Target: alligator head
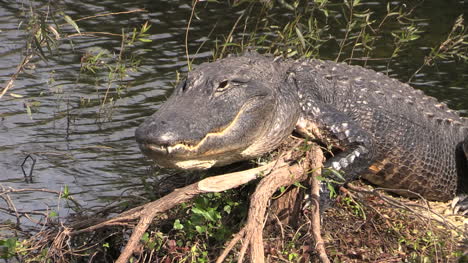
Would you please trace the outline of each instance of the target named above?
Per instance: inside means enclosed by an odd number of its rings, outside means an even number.
[[[284,77],[287,70],[285,63],[272,63],[272,59],[253,54],[246,56],[226,58],[215,62],[202,64],[188,74],[187,78],[178,85],[168,100],[150,117],[145,120],[136,130],[136,139],[143,153],[155,161],[158,166],[187,169],[205,169],[215,166],[219,166],[259,156],[278,147],[282,140],[292,132],[299,116],[298,100],[293,82]]]

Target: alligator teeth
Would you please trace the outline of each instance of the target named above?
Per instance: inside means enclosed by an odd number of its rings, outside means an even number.
[[[167,153],[170,154],[175,151],[178,147],[176,146],[168,146],[167,149]]]
[[[170,154],[174,152],[179,147],[175,146],[164,146],[148,144],[147,147],[152,150],[158,152],[164,152],[168,154]]]
[[[165,146],[150,144],[146,144],[145,147],[151,150],[156,152],[160,152],[168,154],[171,154],[179,150],[183,149],[189,151],[187,150],[191,150],[189,146],[182,144],[178,144],[171,146]]]
[[[165,152],[167,151],[167,147],[163,146],[155,145],[151,144],[147,144],[146,147],[154,151],[161,152]]]

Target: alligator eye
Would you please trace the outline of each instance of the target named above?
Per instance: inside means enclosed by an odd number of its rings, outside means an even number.
[[[218,88],[215,90],[218,92],[222,92],[229,88],[229,86],[230,86],[228,81],[227,80],[223,80],[225,81],[220,82]]]

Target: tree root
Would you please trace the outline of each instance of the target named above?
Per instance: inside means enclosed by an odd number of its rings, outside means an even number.
[[[234,238],[227,246],[216,262],[222,262],[234,246],[235,243],[242,239],[242,245],[239,256],[238,262],[242,262],[248,248],[250,247],[250,262],[264,262],[264,251],[262,234],[268,202],[279,187],[288,186],[297,182],[304,181],[307,177],[310,170],[314,169],[313,177],[320,173],[320,168],[324,159],[320,148],[313,148],[307,153],[308,157],[298,163],[288,166],[281,166],[281,168],[273,170],[271,174],[261,180],[251,198],[249,213],[246,225]],[[321,248],[324,254],[323,240]],[[320,236],[320,231],[313,236]],[[318,223],[320,219],[318,215]],[[279,161],[284,162],[284,159]],[[320,224],[317,228],[320,229]]]
[[[239,241],[243,242],[238,257],[238,262],[242,262],[249,248],[250,262],[264,262],[263,229],[266,219],[266,211],[271,198],[278,188],[292,185],[297,182],[303,181],[312,173],[313,196],[317,199],[313,222],[313,236],[317,244],[316,249],[322,262],[329,262],[326,256],[323,241],[320,236],[320,218],[318,204],[318,191],[319,183],[315,176],[319,175],[324,158],[322,152],[318,147],[314,146],[306,153],[305,159],[303,153],[299,158],[295,157],[292,150],[284,151],[277,160],[260,167],[244,171],[210,177],[177,190],[153,202],[134,208],[108,220],[83,229],[70,232],[70,236],[93,231],[100,228],[116,225],[127,225],[134,220],[139,219],[128,242],[115,263],[121,263],[128,262],[133,253],[138,249],[141,238],[150,225],[156,215],[172,208],[177,205],[190,200],[200,194],[212,192],[219,192],[235,188],[259,177],[263,176],[251,198],[247,222],[243,229],[236,234],[231,241],[227,243],[226,247],[219,257],[216,262],[222,262]]]
[[[315,248],[319,258],[320,262],[324,263],[328,263],[330,262],[327,256],[325,248],[325,244],[322,238],[321,233],[321,219],[319,203],[320,189],[320,183],[317,177],[320,173],[320,171],[315,171],[312,175],[310,179],[311,191],[311,199],[314,201],[313,205],[311,225],[312,229],[311,231],[315,241]],[[317,175],[314,174],[317,173]]]
[[[219,192],[234,188],[247,183],[257,178],[258,174],[267,173],[272,169],[278,165],[274,163],[269,164],[256,168],[244,171],[215,176],[207,178],[195,183],[176,190],[169,194],[155,201],[132,209],[121,214],[113,218],[89,227],[71,232],[70,235],[75,235],[86,232],[91,232],[97,229],[109,226],[127,224],[125,223],[139,218],[139,221],[132,234],[127,244],[115,263],[126,263],[138,246],[142,236],[148,228],[154,218],[157,214],[168,210],[179,204],[190,200],[200,194],[212,192]]]
[[[43,216],[45,220],[37,221],[44,229],[28,239],[29,244],[26,248],[33,254],[39,251],[47,251],[46,257],[56,262],[68,262],[70,258],[83,256],[94,248],[98,248],[89,256],[90,263],[95,256],[100,254],[99,248],[104,240],[113,245],[113,240],[106,240],[114,236],[118,237],[118,246],[114,247],[108,259],[117,253],[121,253],[117,262],[128,262],[131,256],[145,255],[147,247],[140,243],[142,236],[158,214],[168,213],[170,209],[179,204],[190,200],[200,194],[223,191],[237,187],[260,177],[255,192],[250,196],[251,202],[246,223],[225,245],[224,249],[219,255],[216,262],[230,261],[237,256],[238,261],[265,262],[264,245],[270,252],[267,256],[285,260],[277,248],[282,246],[271,243],[267,240],[263,242],[263,232],[268,233],[269,229],[264,230],[264,225],[271,226],[271,220],[276,220],[280,228],[282,240],[285,240],[285,230],[296,226],[298,213],[304,212],[310,220],[301,226],[308,225],[308,232],[301,241],[308,244],[297,248],[303,253],[300,258],[307,260],[312,246],[320,262],[329,262],[320,232],[327,228],[329,238],[326,245],[341,249],[345,243],[354,258],[363,255],[361,249],[373,248],[369,253],[379,253],[381,246],[388,246],[390,252],[397,237],[392,231],[381,243],[375,244],[368,238],[394,229],[391,219],[398,220],[410,218],[412,227],[422,225],[419,233],[424,233],[428,229],[437,234],[440,225],[449,232],[439,233],[441,240],[451,240],[448,248],[440,251],[450,253],[457,250],[466,235],[465,223],[452,215],[448,218],[433,210],[441,208],[438,203],[403,201],[380,192],[388,189],[378,188],[371,190],[354,182],[340,189],[343,194],[338,198],[350,198],[357,207],[347,205],[334,212],[327,211],[328,221],[320,222],[319,195],[320,184],[316,177],[320,172],[321,163],[323,159],[322,153],[317,147],[309,145],[305,148],[312,148],[304,153],[298,143],[289,141],[287,146],[278,152],[275,160],[264,166],[245,171],[210,177],[177,190],[153,202],[129,210],[109,219],[101,219],[97,216],[77,223],[65,224],[49,219],[45,211],[31,212],[17,210],[9,194],[27,191],[40,191],[49,192],[61,196],[61,193],[42,189],[14,189],[6,188],[0,189],[0,199],[7,204],[5,208],[0,208],[0,213],[6,213],[17,217],[18,225],[20,217],[32,215]],[[299,193],[303,194],[300,188],[291,185],[307,179],[311,186],[312,207],[305,211],[301,209]],[[93,231],[110,226],[120,226],[126,231],[133,229],[133,233],[124,249],[119,251],[122,240],[122,231]],[[359,223],[359,227],[365,245],[350,242],[355,234],[355,230],[341,224],[354,224],[356,219]],[[369,218],[353,217],[356,209],[364,209],[362,213],[371,213]],[[387,210],[393,208],[410,212],[411,217],[401,213],[384,214]],[[274,194],[279,187],[287,188],[278,195]],[[351,216],[337,212],[350,209]],[[407,236],[410,230],[402,229],[401,235]],[[91,236],[77,237],[82,233],[87,233]],[[410,239],[428,238],[424,235]],[[335,230],[343,226],[343,232]],[[434,237],[434,246],[439,245]],[[346,252],[342,258],[348,259]],[[85,243],[81,240],[93,240]],[[376,260],[381,257],[370,257]]]

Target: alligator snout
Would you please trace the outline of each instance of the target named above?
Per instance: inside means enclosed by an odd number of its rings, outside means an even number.
[[[145,122],[136,129],[135,133],[136,141],[140,144],[151,144],[163,146],[167,146],[175,144],[177,139],[176,133],[167,129],[167,122],[164,121],[158,122],[151,121],[149,124]]]
[[[189,145],[193,145],[198,143],[203,138],[203,134],[198,133],[197,131],[189,128],[190,125],[179,120],[179,123],[163,120],[154,119],[151,117],[144,122],[136,129],[135,133],[136,141],[142,146],[157,148],[158,147],[166,148],[180,144]]]

